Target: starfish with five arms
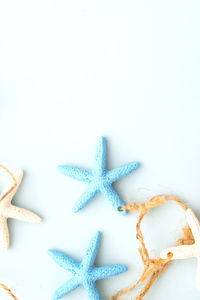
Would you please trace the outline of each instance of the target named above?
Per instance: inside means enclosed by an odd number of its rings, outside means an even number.
[[[197,258],[197,269],[196,282],[197,288],[200,292],[200,223],[193,211],[189,208],[186,211],[186,215],[187,221],[193,235],[195,242],[194,244],[190,245],[183,245],[175,247],[168,248],[163,250],[161,253],[161,258],[165,259],[168,257],[169,253],[172,254],[172,259],[174,260],[179,259],[183,259],[195,257]]]
[[[106,140],[103,136],[99,140],[96,150],[95,160],[94,167],[93,171],[90,171],[76,167],[64,165],[58,166],[57,169],[62,173],[74,179],[88,183],[88,186],[84,193],[82,194],[75,204],[73,208],[73,212],[77,212],[86,206],[88,202],[92,200],[97,193],[101,192],[114,208],[123,215],[127,215],[127,211],[118,209],[125,204],[124,202],[117,193],[112,186],[113,183],[118,180],[136,170],[139,166],[139,162],[133,162],[125,164],[117,168],[108,171],[106,167]]]
[[[95,267],[94,264],[97,253],[99,248],[100,242],[100,232],[97,232],[93,237],[90,242],[86,254],[81,263],[77,262],[70,257],[61,252],[54,250],[48,250],[48,253],[50,256],[59,266],[73,274],[73,277],[56,290],[52,297],[52,300],[56,300],[61,298],[80,286],[84,287],[90,300],[101,300],[102,298],[99,293],[95,285],[95,281],[114,276],[127,271],[127,267],[122,265],[117,264],[100,267]]]
[[[16,171],[15,177],[17,185],[16,186],[11,192],[7,194],[7,193],[10,189],[11,184],[7,187],[5,189],[2,193],[1,196],[6,195],[0,203],[0,242],[6,251],[9,247],[9,233],[8,229],[7,220],[8,218],[12,218],[28,222],[38,223],[42,221],[40,217],[33,213],[25,209],[16,206],[11,204],[12,199],[17,191],[21,182],[23,175],[23,171],[21,170],[17,172]]]

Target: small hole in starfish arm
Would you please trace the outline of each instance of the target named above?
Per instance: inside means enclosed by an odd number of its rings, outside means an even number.
[[[173,253],[172,252],[168,252],[167,254],[167,258],[171,259],[173,257]]]
[[[121,206],[117,208],[121,215],[126,216],[128,212],[126,209]]]
[[[123,210],[124,209],[120,206],[119,208],[118,206],[118,211],[122,212]]]

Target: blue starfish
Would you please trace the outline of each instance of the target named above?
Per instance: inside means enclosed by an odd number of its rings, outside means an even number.
[[[94,267],[94,262],[99,248],[101,235],[98,231],[93,237],[90,242],[89,246],[86,252],[86,254],[81,263],[79,263],[74,260],[61,252],[54,250],[48,250],[48,253],[56,263],[64,269],[72,273],[73,277],[59,288],[55,292],[52,297],[52,300],[56,300],[63,297],[78,287],[82,285],[85,289],[87,293],[90,300],[101,300],[102,298],[99,293],[95,286],[95,281],[114,276],[127,271],[127,267],[122,265],[114,264],[116,265],[111,265],[100,267]]]
[[[112,184],[116,181],[136,170],[139,166],[139,162],[133,162],[125,164],[115,169],[108,171],[106,167],[106,140],[103,136],[99,140],[96,151],[94,168],[93,171],[90,171],[76,167],[63,165],[56,167],[60,172],[74,179],[88,183],[88,186],[84,193],[82,194],[75,204],[73,208],[73,212],[77,212],[86,206],[87,203],[100,191],[105,197],[117,211],[124,215],[127,213],[125,210],[119,210],[119,207],[125,205],[124,201],[120,197],[114,189],[113,190]]]

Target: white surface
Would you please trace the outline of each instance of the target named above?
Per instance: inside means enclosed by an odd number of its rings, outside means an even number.
[[[136,279],[141,271],[141,262],[137,252],[138,245],[135,238],[136,212],[125,218],[118,215],[102,196],[98,196],[83,210],[75,216],[71,211],[73,204],[86,186],[63,176],[56,171],[56,165],[63,163],[92,168],[95,147],[100,134],[108,137],[108,167],[113,168],[129,161],[138,160],[142,163],[140,170],[119,182],[115,187],[123,198],[135,201],[143,200],[160,192],[172,193],[182,198],[200,217],[200,140],[199,136],[200,116],[200,57],[200,1],[133,1],[95,0],[43,1],[20,1],[1,1],[0,10],[0,161],[12,170],[22,168],[26,171],[23,183],[15,198],[15,203],[40,214],[44,219],[43,224],[28,224],[11,220],[9,224],[11,235],[11,249],[6,253],[0,252],[1,269],[0,281],[8,284],[16,293],[20,300],[48,300],[52,292],[71,276],[59,268],[46,254],[47,248],[61,249],[76,259],[81,259],[91,237],[96,230],[103,231],[103,238],[96,264],[123,263],[129,267],[129,271],[124,275],[99,282],[98,286],[105,300],[120,288],[125,287]],[[199,294],[195,288],[196,261],[192,259],[173,263],[152,288],[146,298],[150,300],[189,299],[198,300]],[[173,245],[180,234],[180,229],[185,223],[184,214],[172,203],[163,208],[155,209],[144,221],[144,233],[150,249],[156,249],[157,254],[165,247]],[[87,299],[82,288],[63,299]],[[2,188],[4,177],[1,171],[0,183]],[[129,299],[127,295],[121,299]]]

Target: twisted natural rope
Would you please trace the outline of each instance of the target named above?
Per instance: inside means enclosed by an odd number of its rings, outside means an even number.
[[[138,250],[140,254],[144,267],[143,271],[141,275],[137,281],[130,286],[126,288],[121,290],[109,299],[112,300],[116,300],[120,296],[130,291],[137,286],[140,282],[144,285],[140,292],[133,300],[142,300],[154,282],[168,266],[171,261],[172,256],[169,252],[168,258],[166,259],[157,258],[153,259],[150,258],[148,251],[145,245],[144,238],[140,228],[141,222],[148,211],[157,206],[165,204],[167,199],[175,202],[179,205],[186,211],[187,208],[185,204],[179,199],[169,195],[159,195],[150,199],[150,200],[143,204],[130,203],[126,206],[119,208],[122,210],[135,211],[139,211],[139,216],[138,221],[136,226],[137,238],[139,240],[140,246]],[[177,240],[177,245],[192,244],[194,243],[194,239],[191,231],[188,225],[185,229],[184,227],[183,229],[184,238]],[[148,280],[145,285],[145,281]]]
[[[4,165],[0,164],[0,168],[4,169],[12,179],[14,183],[13,184],[9,190],[0,196],[0,202],[8,195],[14,190],[17,185],[17,182],[15,177],[14,176]],[[19,300],[4,284],[0,283],[0,288],[4,290],[11,298],[15,300]]]
[[[8,289],[5,285],[0,283],[0,288],[1,288],[5,291],[6,291],[9,296],[13,299],[16,300],[20,300],[9,290],[11,289]]]
[[[137,238],[140,244],[139,252],[144,266],[144,270],[138,280],[133,284],[127,288],[121,290],[109,299],[112,300],[116,300],[120,296],[128,292],[137,286],[140,282],[144,284],[143,288],[135,298],[135,300],[142,300],[154,282],[160,275],[168,266],[172,257],[170,253],[167,259],[156,258],[151,260],[148,251],[145,245],[144,238],[140,228],[141,223],[144,217],[148,212],[150,210],[158,205],[162,205],[166,203],[165,199],[171,200],[175,202],[179,205],[185,210],[187,209],[186,205],[184,204],[178,199],[172,196],[166,195],[159,195],[150,199],[147,203],[141,204],[130,203],[126,206],[121,207],[121,210],[135,211],[139,211],[139,216],[138,221],[136,227],[137,234]],[[179,245],[194,244],[194,239],[192,233],[188,225],[187,227],[183,229],[184,238],[178,240],[177,243]],[[13,174],[4,166],[0,163],[0,168],[4,169],[11,177],[14,183],[9,190],[0,196],[0,202],[16,188],[17,182]],[[13,299],[18,300],[16,296],[3,284],[0,283],[0,287]],[[144,282],[148,279],[147,283],[145,285]]]

